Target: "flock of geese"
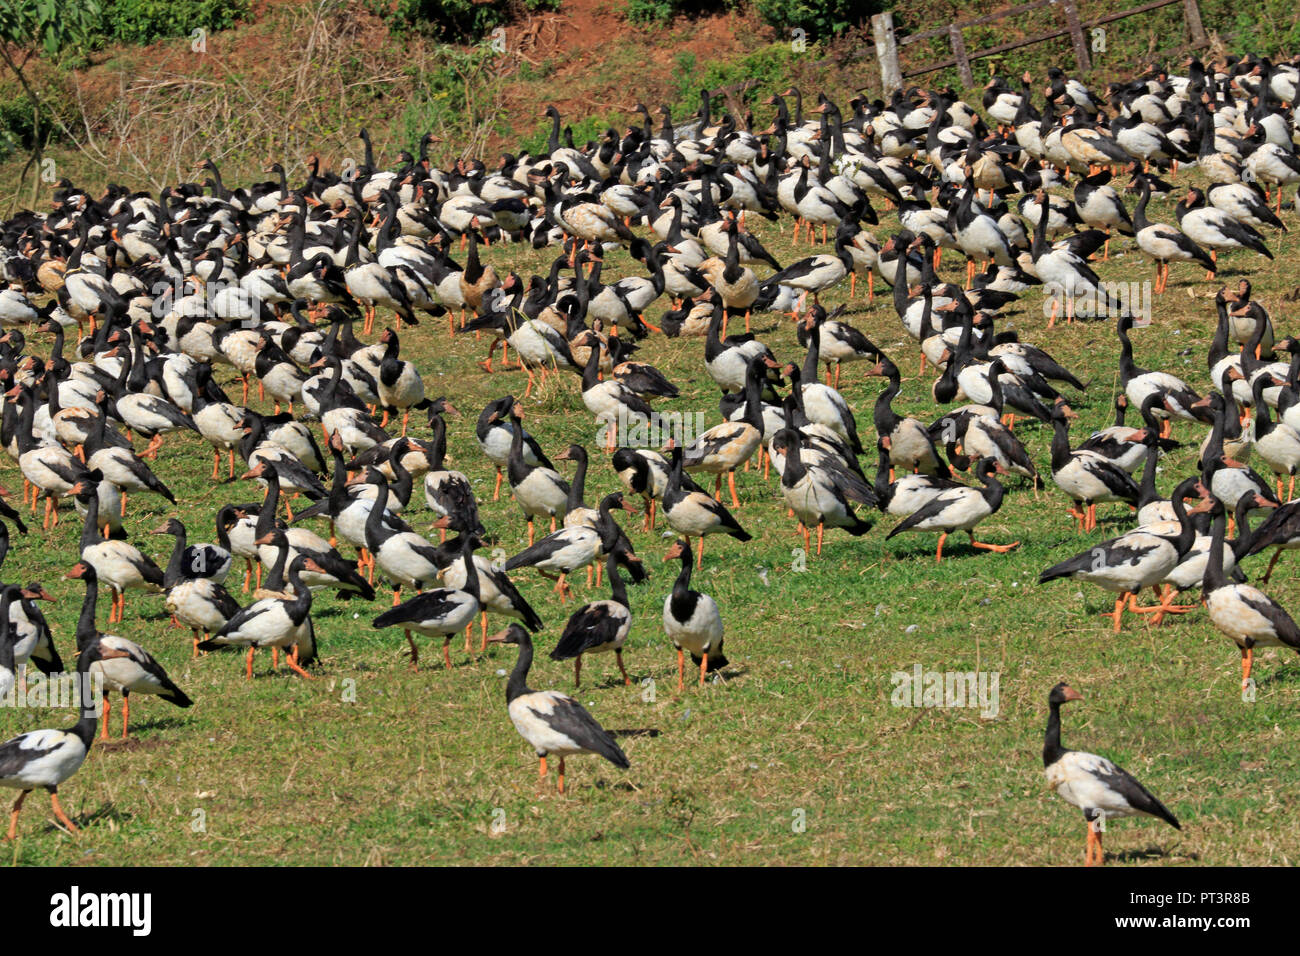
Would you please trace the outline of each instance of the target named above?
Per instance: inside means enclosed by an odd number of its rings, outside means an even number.
[[[413,668],[428,637],[450,669],[453,639],[519,646],[506,697],[511,721],[564,791],[565,757],[591,752],[627,768],[617,741],[571,696],[526,685],[542,620],[510,578],[533,567],[566,603],[575,573],[610,595],[573,610],[549,658],[573,663],[576,686],[586,657],[611,653],[626,684],[623,649],[633,625],[626,586],[649,576],[619,518],[628,511],[677,535],[663,559],[680,565],[661,617],[684,688],[688,654],[701,682],[728,666],[720,606],[691,585],[711,534],[747,541],[735,473],[748,469],[775,483],[811,558],[831,530],[867,534],[875,511],[901,519],[888,533],[936,535],[936,562],[954,533],[990,553],[1016,548],[977,534],[1012,492],[1054,484],[1082,536],[1098,528],[1098,505],[1135,509],[1134,526],[1042,572],[1043,583],[1073,577],[1116,596],[1112,616],[1205,613],[1239,648],[1246,685],[1257,647],[1300,647],[1300,630],[1285,610],[1241,572],[1246,558],[1272,551],[1264,585],[1283,551],[1300,547],[1300,502],[1290,500],[1300,459],[1300,340],[1280,336],[1247,279],[1219,289],[1206,388],[1136,362],[1145,323],[1101,278],[1115,236],[1132,237],[1164,292],[1174,265],[1193,264],[1214,279],[1220,252],[1247,268],[1282,240],[1283,191],[1300,182],[1295,65],[1243,56],[1176,75],[1158,69],[1096,92],[1053,68],[1044,87],[993,78],[976,106],[949,90],[899,90],[886,101],[853,98],[846,114],[824,94],[808,110],[797,88],[769,98],[771,123],[713,113],[707,94],[687,127],[638,105],[639,123],[576,147],[553,107],[547,150],[439,168],[429,161],[430,134],[391,168],[378,166],[364,130],[365,160],[342,179],[312,156],[299,183],[278,163],[268,181],[231,189],[212,160],[156,196],[112,184],[97,198],[64,180],[47,212],[25,212],[0,225],[0,380],[4,380],[0,442],[23,474],[24,504],[54,528],[69,499],[84,530],[68,575],[85,583],[75,667],[118,697],[124,738],[133,695],[191,704],[144,646],[96,627],[99,588],[109,591],[109,625],[126,621],[128,592],[161,593],[174,622],[192,631],[193,654],[235,648],[250,679],[259,647],[306,679],[319,655],[311,609],[318,590],[369,604],[386,584],[393,599],[372,626],[402,632]],[[527,522],[528,546],[501,564],[478,553],[489,539],[470,479],[446,465],[453,395],[433,398],[404,345],[416,336],[440,349],[487,348],[481,368],[534,390],[575,388],[602,432],[599,442],[548,451],[512,392],[478,410],[474,437]],[[999,322],[1004,309],[1041,288],[1065,290],[1061,320],[1113,322],[1119,385],[1114,425],[1075,442],[1070,402],[1088,383]],[[216,508],[214,540],[201,542],[174,516],[151,531],[173,541],[164,567],[146,555],[133,509],[142,497],[176,498],[150,467],[187,431],[212,448],[212,482],[241,478],[261,485],[261,499]],[[1179,824],[1133,777],[1103,758],[1061,747],[1059,706],[1081,695],[1064,683],[1051,690],[1044,756],[1048,782],[1087,819],[1087,864],[1100,863],[1103,820],[1141,813]],[[87,699],[74,728],[29,732],[0,746],[0,783],[18,790],[9,837],[26,794],[44,787],[64,828],[75,831],[56,794],[87,757],[97,722],[108,737],[110,709]],[[652,449],[627,440],[680,390],[642,355],[659,336],[702,338],[704,371],[720,390],[722,424]],[[903,387],[899,362],[819,299],[848,280],[848,295],[873,303],[880,280],[944,412],[928,423],[893,409]],[[7,694],[29,664],[49,674],[65,668],[39,606],[43,587],[0,584],[0,692]],[[1156,479],[1176,422],[1206,431],[1196,468],[1162,496]],[[783,361],[749,330],[759,312],[793,319],[802,361]],[[757,217],[786,225],[810,255],[782,265],[745,225]],[[838,388],[849,363],[883,381],[867,426]],[[522,244],[554,255],[548,274],[523,277],[490,260]],[[1034,418],[1052,430],[1050,462],[1035,462],[1014,426]],[[603,457],[623,489],[587,503],[586,474]],[[19,510],[0,499],[0,550],[28,528]],[[1152,221],[1152,196],[1176,197],[1176,222]],[[966,261],[965,283],[943,281],[940,268],[954,254]],[[632,274],[611,277],[605,257],[622,248]],[[1199,188],[1170,185],[1186,169],[1199,170]],[[421,487],[433,528],[417,518]],[[489,637],[489,616],[510,620]]]

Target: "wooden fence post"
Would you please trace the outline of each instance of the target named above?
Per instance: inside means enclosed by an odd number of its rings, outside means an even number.
[[[961,29],[956,23],[951,23],[948,28],[950,41],[961,82],[967,88],[973,87],[975,83]]]
[[[1091,65],[1089,53],[1075,2],[1075,0],[1061,0],[1072,42],[1078,70],[1085,73],[1091,70]]]
[[[902,88],[902,78],[898,58],[892,14],[886,12],[872,16],[872,25],[876,48],[877,57],[880,63],[882,85],[885,97],[889,97],[895,91]]]
[[[1202,21],[1197,0],[1184,0],[1184,15],[1193,43],[1204,43],[1207,39]]]

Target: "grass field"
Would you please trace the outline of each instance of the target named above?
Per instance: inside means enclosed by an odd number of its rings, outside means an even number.
[[[716,680],[675,693],[675,659],[659,620],[678,565],[660,563],[670,538],[624,522],[652,577],[630,591],[635,625],[624,656],[636,686],[623,687],[611,657],[588,659],[579,699],[609,729],[649,731],[622,740],[633,766],[624,773],[591,756],[569,762],[569,794],[537,793],[535,759],[505,715],[504,689],[513,647],[471,660],[454,640],[453,668],[408,669],[401,632],[372,630],[373,607],[319,593],[313,606],[324,663],[307,682],[259,657],[253,682],[244,680],[240,655],[219,652],[191,661],[188,631],[171,629],[161,597],[132,594],[120,633],[146,645],[197,703],[187,711],[139,698],[130,742],[97,747],[60,796],[84,832],[76,840],[54,829],[46,800],[30,800],[10,859],[23,864],[423,864],[427,863],[1078,864],[1085,830],[1078,812],[1045,790],[1040,756],[1049,687],[1066,678],[1088,699],[1065,710],[1064,744],[1106,754],[1135,774],[1183,820],[1182,833],[1150,820],[1115,823],[1106,842],[1110,862],[1145,864],[1287,864],[1300,857],[1295,736],[1300,660],[1268,650],[1257,658],[1258,699],[1241,701],[1238,652],[1198,611],[1154,629],[1127,618],[1122,634],[1110,633],[1109,594],[1067,581],[1039,587],[1039,571],[1126,527],[1127,509],[1103,505],[1099,531],[1080,536],[1051,481],[1040,500],[1017,478],[1000,513],[980,527],[983,540],[1022,543],[1009,555],[977,553],[955,538],[936,567],[933,535],[905,535],[885,543],[892,516],[859,540],[828,531],[826,552],[793,571],[795,539],[776,485],[750,472],[737,476],[743,505],[735,514],[756,540],[711,539],[696,585],[722,606],[730,667]],[[465,416],[448,420],[452,465],[472,476],[494,545],[512,554],[526,544],[523,518],[508,494],[491,502],[493,470],[473,439],[474,418],[488,399],[525,390],[521,371],[487,375],[475,366],[485,347],[431,319],[402,337],[403,354],[420,365],[430,395],[448,394]],[[1111,419],[1119,347],[1110,322],[1044,329],[1041,294],[1027,293],[1002,319],[1092,384],[1072,399],[1074,443]],[[1154,306],[1153,326],[1133,332],[1138,364],[1180,373],[1204,392],[1215,288],[1195,266],[1181,266]],[[61,576],[75,563],[79,523],[70,508],[56,532],[17,538],[4,570],[7,581],[42,580],[60,601],[45,609],[64,657],[70,659],[82,586]],[[192,541],[211,540],[216,509],[260,496],[252,481],[211,486],[207,445],[171,436],[155,468],[175,493]],[[892,673],[924,670],[997,672],[1000,709],[993,720],[976,710],[892,707]],[[855,298],[849,317],[905,371],[897,410],[932,421],[931,376],[916,378],[919,352],[901,329],[886,290],[872,305]],[[551,454],[573,441],[595,448],[595,427],[568,375],[525,401],[526,425]],[[719,420],[716,389],[702,367],[703,340],[650,337],[638,357],[658,364],[683,390],[669,408]],[[1221,259],[1220,283],[1246,269],[1283,335],[1293,331],[1286,294],[1297,284],[1295,239],[1271,240],[1278,262],[1237,255]],[[575,603],[561,607],[548,581],[525,568],[513,577],[545,620],[530,685],[572,691],[572,666],[545,658]],[[172,539],[146,536],[169,513],[160,499],[132,495],[128,531],[163,565]],[[842,386],[870,443],[870,407],[884,382],[848,365]],[[1098,271],[1106,281],[1148,281],[1151,268],[1124,239]],[[1192,470],[1202,430],[1180,422],[1174,433],[1187,444],[1162,464],[1161,491]],[[754,328],[783,361],[802,361],[791,323],[760,315]],[[0,711],[0,734],[71,723],[71,711]],[[517,247],[486,252],[498,271],[545,272],[550,258]],[[1300,609],[1294,558],[1283,559],[1268,590],[1287,607]],[[1028,420],[1015,426],[1045,473],[1051,431]],[[783,263],[807,253],[762,221],[757,233]],[[607,461],[593,454],[587,501],[618,487]],[[418,530],[429,524],[418,489],[408,513]],[[0,481],[15,493],[23,479],[5,458]],[[950,252],[943,275],[958,281],[964,264]],[[612,255],[605,276],[626,274],[628,258]],[[1157,202],[1150,218],[1173,221],[1171,204]],[[897,221],[882,211],[881,240]],[[591,593],[575,580],[579,603]]]

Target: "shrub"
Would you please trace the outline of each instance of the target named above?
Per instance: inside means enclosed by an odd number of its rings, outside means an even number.
[[[189,36],[198,28],[211,32],[230,28],[249,15],[248,0],[102,0],[102,32],[106,39],[129,43],[148,43],[160,38]]]
[[[784,34],[793,29],[798,28],[805,30],[810,38],[827,39],[838,34],[855,25],[869,21],[871,15],[882,11],[886,5],[884,0],[868,0],[864,3],[859,0],[755,0],[755,9],[766,22]]]
[[[640,24],[664,24],[671,20],[676,13],[678,5],[677,0],[628,0],[625,9],[624,16],[630,22]]]
[[[483,38],[500,25],[528,13],[559,9],[560,0],[509,0],[505,2],[476,3],[471,0],[397,0],[386,18],[390,29],[398,32],[408,31],[432,37],[445,42],[473,42]]]

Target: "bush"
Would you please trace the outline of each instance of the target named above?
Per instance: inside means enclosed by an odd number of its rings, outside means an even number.
[[[247,18],[249,10],[248,0],[102,0],[102,32],[106,39],[128,43],[149,43],[160,38],[190,36],[197,28],[210,32],[232,28],[239,20]]]
[[[560,0],[510,0],[506,2],[476,3],[471,0],[399,0],[386,18],[390,29],[398,32],[409,31],[432,37],[445,42],[473,42],[483,38],[497,27],[524,14],[560,8]]]
[[[629,22],[648,25],[659,24],[664,24],[671,20],[676,13],[678,5],[677,0],[628,0],[624,15]]]
[[[793,29],[798,28],[805,30],[809,38],[828,39],[854,26],[868,21],[872,15],[885,9],[885,0],[868,0],[864,3],[859,0],[755,0],[755,9],[766,22],[784,34]]]

